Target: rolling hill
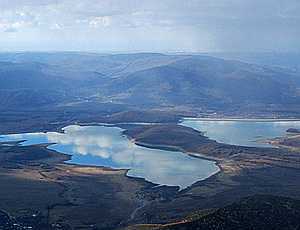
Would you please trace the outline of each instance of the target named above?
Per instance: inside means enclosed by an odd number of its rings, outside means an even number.
[[[233,204],[220,209],[212,213],[203,216],[196,220],[186,222],[152,229],[169,230],[211,230],[233,230],[237,229],[254,230],[252,229],[261,230],[274,229],[272,230],[296,229],[300,229],[300,201],[288,198],[262,195],[256,195],[256,196],[245,198],[239,202]]]
[[[281,69],[199,55],[169,55],[153,53],[127,54],[116,54],[112,55],[104,54],[78,53],[1,53],[0,58],[0,108],[8,108],[15,109],[45,107],[70,106],[87,103],[92,104],[106,103],[127,105],[134,108],[144,109],[163,108],[185,108],[196,109],[201,108],[206,109],[225,110],[229,108],[238,109],[273,107],[297,106],[300,101],[300,76],[296,73],[287,69]]]

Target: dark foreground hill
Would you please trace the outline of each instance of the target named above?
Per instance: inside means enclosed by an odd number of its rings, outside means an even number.
[[[165,230],[235,230],[239,229],[248,230],[293,230],[300,229],[300,201],[288,198],[271,196],[258,195],[253,197],[245,198],[239,202],[218,210],[212,213],[190,222],[171,225],[158,228]]]
[[[219,111],[230,110],[250,110],[270,108],[283,109],[298,108],[300,100],[300,78],[297,72],[284,69],[264,67],[256,65],[199,55],[168,55],[151,53],[107,55],[103,54],[75,53],[2,53],[0,57],[0,109],[31,109],[71,107],[82,105],[112,104],[145,109],[154,108],[170,108],[180,110],[202,110],[213,109]]]

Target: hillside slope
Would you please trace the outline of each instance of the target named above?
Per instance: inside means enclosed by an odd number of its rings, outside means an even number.
[[[235,230],[239,229],[248,230],[293,230],[300,229],[300,201],[289,198],[265,195],[256,195],[244,199],[231,205],[215,210],[217,211],[209,210],[200,212],[194,214],[182,221],[164,225],[140,225],[129,227],[126,230]]]
[[[243,63],[238,61],[230,61],[207,56],[191,55],[171,55],[144,53],[138,54],[124,54],[112,55],[69,53],[20,53],[14,54],[0,54],[0,78],[1,82],[0,91],[0,108],[29,107],[50,107],[89,103],[93,104],[102,103],[121,104],[143,109],[156,108],[168,108],[213,109],[221,111],[230,108],[236,109],[274,107],[298,107],[300,100],[300,77],[293,71],[278,69]]]

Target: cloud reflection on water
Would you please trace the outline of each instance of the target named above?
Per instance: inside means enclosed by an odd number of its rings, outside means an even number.
[[[204,179],[217,172],[219,169],[214,162],[190,157],[188,155],[178,152],[153,149],[149,149],[144,147],[138,146],[131,142],[124,136],[122,136],[122,129],[114,127],[94,126],[84,127],[72,125],[64,128],[64,133],[48,132],[50,133],[22,134],[10,135],[4,136],[4,139],[17,140],[25,139],[28,140],[25,144],[50,143],[57,143],[49,147],[60,152],[71,154],[74,156],[70,162],[80,164],[87,164],[112,167],[115,168],[129,168],[128,176],[139,177],[144,178],[148,181],[159,184],[178,186],[183,189],[191,185],[197,181]]]
[[[282,136],[286,135],[286,130],[290,128],[300,128],[300,121],[248,121],[244,120],[238,121],[217,120],[219,121],[209,120],[184,119],[181,125],[193,128],[200,131],[204,132],[206,136],[210,138],[219,142],[228,144],[237,145],[257,147],[273,147],[266,143],[259,141],[268,139]]]

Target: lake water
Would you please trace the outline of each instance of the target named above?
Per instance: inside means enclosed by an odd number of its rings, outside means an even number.
[[[226,121],[216,120],[201,120],[203,119],[186,118],[180,124],[203,132],[206,136],[219,142],[228,144],[244,146],[257,147],[272,147],[268,144],[263,142],[264,140],[272,138],[279,137],[286,135],[286,130],[290,128],[295,128],[300,129],[300,121],[271,121],[255,120],[251,121],[247,120]]]
[[[49,148],[63,153],[72,154],[72,158],[71,163],[86,165],[104,166],[119,169],[130,169],[127,175],[132,177],[145,178],[146,180],[156,184],[165,185],[178,186],[183,189],[200,180],[202,180],[216,173],[220,170],[214,162],[202,159],[190,157],[185,153],[145,148],[138,146],[128,140],[122,133],[122,129],[117,127],[97,126],[78,126],[74,125],[63,128],[64,133],[49,132],[47,133],[30,133],[24,134],[2,135],[1,142],[10,141],[27,140],[21,145],[29,145],[45,143],[57,143],[50,146]]]

